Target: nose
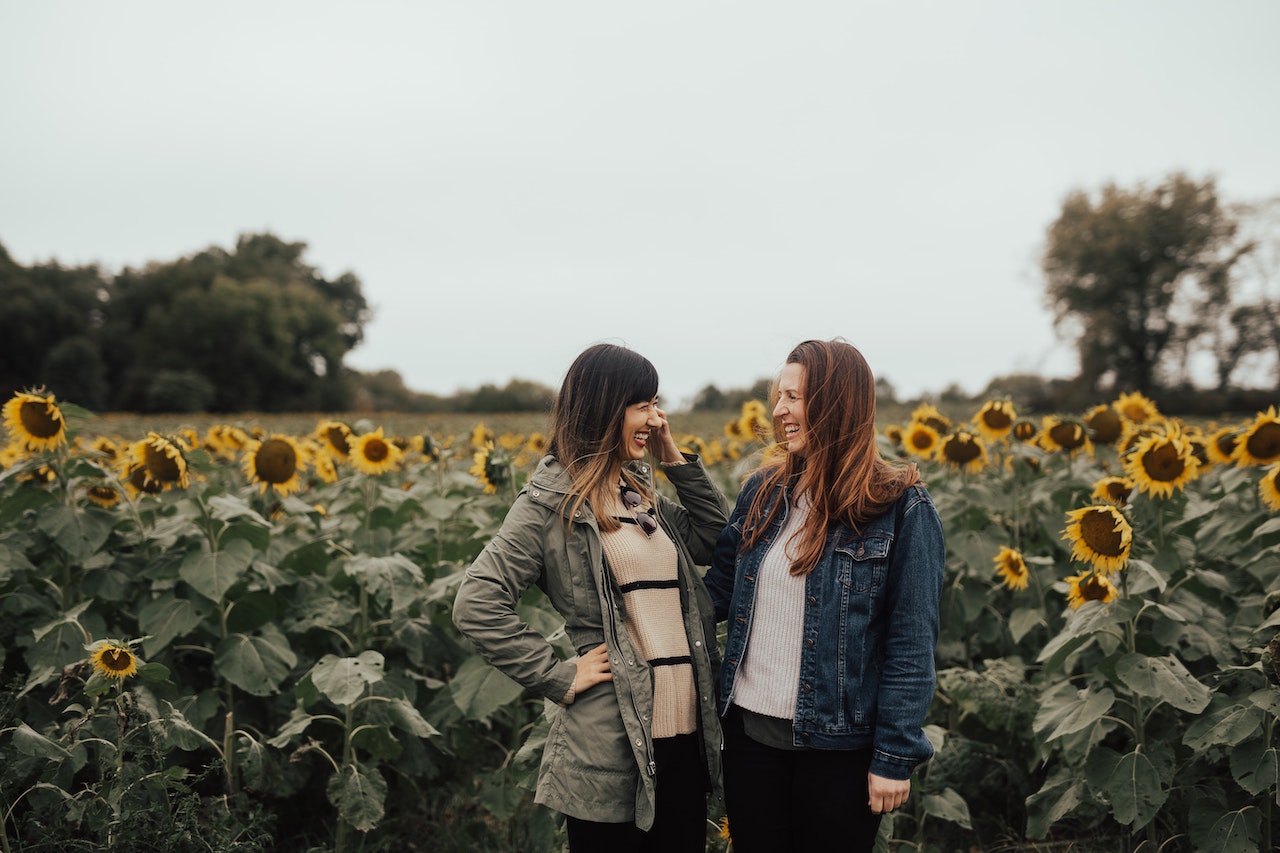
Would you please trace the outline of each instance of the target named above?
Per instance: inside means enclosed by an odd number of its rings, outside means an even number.
[[[787,408],[784,401],[780,399],[773,409],[773,417],[781,417],[787,410]]]

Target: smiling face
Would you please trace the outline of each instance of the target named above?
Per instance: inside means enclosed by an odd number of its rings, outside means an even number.
[[[658,416],[657,397],[651,400],[639,402],[626,407],[623,415],[620,440],[620,448],[624,460],[638,460],[644,457],[647,442],[650,435],[650,430],[659,426],[661,422]]]
[[[806,435],[808,424],[805,412],[804,392],[807,370],[802,364],[788,363],[783,368],[780,374],[777,389],[778,396],[773,412],[773,418],[781,423],[787,450],[792,453],[803,454],[807,441]]]

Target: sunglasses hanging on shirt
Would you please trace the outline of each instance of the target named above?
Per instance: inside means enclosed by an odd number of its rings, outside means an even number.
[[[632,518],[619,518],[618,520],[627,523],[634,523],[639,526],[646,536],[651,536],[659,528],[652,508],[641,511],[636,511],[642,502],[642,496],[632,488],[622,485],[620,489],[621,500],[626,508],[632,512]]]

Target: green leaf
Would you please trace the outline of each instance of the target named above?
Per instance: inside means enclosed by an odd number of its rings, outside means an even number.
[[[1204,710],[1211,698],[1211,691],[1194,677],[1177,658],[1171,655],[1153,657],[1137,654],[1125,654],[1116,663],[1116,675],[1125,685],[1138,694],[1158,698],[1181,710],[1197,714]]]
[[[12,741],[13,746],[23,755],[38,757],[58,762],[71,758],[71,753],[64,747],[34,730],[26,722],[21,722],[13,732]]]
[[[177,597],[171,592],[166,592],[159,597],[148,601],[139,609],[139,627],[147,638],[144,642],[144,648],[147,655],[152,656],[169,645],[175,638],[186,635],[202,623],[205,616],[192,600]]]
[[[302,734],[317,717],[308,713],[300,707],[294,707],[290,717],[274,736],[267,741],[270,745],[278,749],[285,749],[295,736]]]
[[[393,612],[402,612],[423,596],[423,576],[420,568],[405,556],[398,554],[381,557],[364,554],[357,554],[346,561],[343,566],[344,573],[360,581],[370,594],[385,602],[391,601]]]
[[[1042,708],[1037,715],[1037,719],[1048,710],[1060,711],[1057,724],[1045,739],[1049,741],[1084,729],[1093,724],[1110,710],[1115,700],[1115,695],[1108,687],[1095,691],[1088,688],[1077,690],[1074,696],[1061,702],[1060,706],[1055,709]]]
[[[940,794],[927,794],[923,799],[924,812],[928,815],[957,824],[966,829],[972,829],[970,812],[967,802],[953,789],[948,787]]]
[[[263,527],[270,527],[270,522],[253,509],[245,499],[234,495],[222,494],[208,498],[207,505],[213,518],[225,521],[242,518],[246,518]]]
[[[1262,748],[1263,744],[1260,740],[1231,750],[1230,765],[1232,774],[1238,784],[1252,795],[1257,796],[1268,790],[1276,790],[1280,793],[1280,766],[1277,759],[1277,751],[1276,747]]]
[[[1164,788],[1160,775],[1147,756],[1138,750],[1121,757],[1112,774],[1103,787],[1111,804],[1113,817],[1120,823],[1140,829],[1150,822],[1168,797],[1168,791]]]
[[[402,745],[391,732],[389,728],[383,725],[363,724],[354,731],[351,738],[352,746],[365,752],[382,761],[393,761],[400,756],[403,750]]]
[[[1045,615],[1043,610],[1039,608],[1016,608],[1010,615],[1008,622],[1010,634],[1015,643],[1020,642],[1033,628],[1045,623]]]
[[[385,780],[378,772],[365,773],[359,765],[344,765],[340,773],[331,777],[327,789],[328,800],[338,809],[339,816],[358,831],[367,832],[373,829],[383,816],[387,787]]]
[[[310,672],[310,677],[316,688],[336,704],[346,706],[357,700],[364,692],[366,685],[381,681],[384,676],[384,656],[377,651],[367,650],[354,657],[339,658],[333,655],[326,655],[319,660]]]
[[[387,704],[387,711],[390,718],[398,727],[420,738],[440,736],[440,732],[425,719],[414,705],[404,698],[393,698]]]
[[[1027,837],[1033,839],[1041,839],[1047,836],[1053,824],[1076,809],[1086,800],[1087,792],[1083,782],[1068,772],[1060,776],[1056,776],[1046,781],[1039,791],[1027,798],[1026,803],[1027,819]]]
[[[205,597],[216,603],[220,603],[228,590],[236,583],[253,560],[254,548],[245,539],[232,539],[222,551],[212,552],[197,551],[189,553],[179,569],[180,576]]]
[[[276,692],[297,661],[285,635],[275,625],[267,624],[258,636],[235,634],[222,641],[216,649],[214,661],[216,670],[229,681],[252,695],[265,696]]]
[[[1237,704],[1232,704],[1199,717],[1188,726],[1182,738],[1184,744],[1199,753],[1215,745],[1234,746],[1258,730],[1262,723],[1263,715],[1260,710]]]
[[[1260,814],[1254,806],[1248,806],[1242,809],[1228,812],[1220,817],[1205,831],[1196,820],[1191,822],[1191,837],[1197,853],[1259,853],[1261,837],[1260,833],[1261,825]]]
[[[468,719],[486,720],[499,709],[519,698],[523,692],[522,687],[477,656],[471,656],[459,669],[449,684],[453,701]]]
[[[116,516],[110,512],[92,507],[79,509],[60,505],[43,509],[37,517],[37,527],[53,539],[62,550],[75,562],[82,562],[99,550],[110,534],[116,522]]]
[[[134,693],[140,709],[154,724],[150,727],[161,748],[175,748],[185,751],[192,751],[212,746],[217,748],[217,744],[209,737],[189,722],[182,711],[166,700],[156,697],[150,690],[136,689]]]

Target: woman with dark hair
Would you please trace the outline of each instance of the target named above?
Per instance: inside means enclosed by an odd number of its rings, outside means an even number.
[[[454,623],[500,671],[558,705],[543,754],[535,800],[565,814],[570,851],[705,851],[709,793],[719,791],[721,738],[714,700],[718,654],[712,608],[696,566],[706,564],[727,518],[727,503],[696,455],[680,453],[657,397],[658,376],[651,362],[626,347],[600,343],[582,352],[569,368],[553,406],[548,452],[516,499],[498,532],[466,572],[452,610]],[[525,592],[536,583],[565,621],[565,631],[578,656],[562,661],[548,640],[519,618],[516,608]],[[655,456],[679,501],[658,492],[645,452]]]
[[[933,755],[922,727],[936,687],[934,662],[945,557],[942,523],[915,467],[885,461],[875,443],[875,380],[859,350],[838,339],[805,341],[793,349],[778,377],[773,415],[777,448],[745,482],[705,578],[719,620],[728,620],[719,699],[725,739],[724,765],[726,806],[735,853],[792,849],[871,851],[883,816],[907,800],[913,769]]]

